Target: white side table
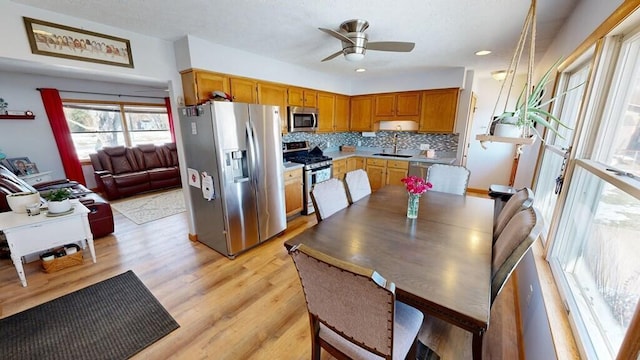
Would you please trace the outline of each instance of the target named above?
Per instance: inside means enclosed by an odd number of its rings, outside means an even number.
[[[51,181],[53,180],[52,175],[52,171],[45,171],[47,172],[42,172],[34,174],[24,175],[19,176],[19,178],[23,180],[30,185],[34,185],[45,182]]]
[[[59,216],[47,216],[47,211],[42,211],[39,215],[29,216],[24,213],[5,212],[0,214],[0,228],[5,234],[11,253],[11,257],[23,287],[27,286],[26,278],[23,270],[22,257],[28,254],[46,250],[75,242],[81,242],[84,248],[86,243],[89,247],[93,263],[96,263],[96,258],[93,239],[88,220],[89,210],[77,200],[71,200],[74,210],[71,214]]]

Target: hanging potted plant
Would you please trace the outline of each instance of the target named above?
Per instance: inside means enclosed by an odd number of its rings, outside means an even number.
[[[70,200],[71,194],[70,190],[66,188],[61,188],[53,190],[42,195],[44,199],[48,201],[48,212],[52,214],[59,213],[63,213],[69,211],[71,208],[71,204]]]
[[[522,90],[516,102],[515,110],[511,111],[505,111],[494,120],[496,123],[494,133],[495,136],[509,137],[529,137],[535,133],[542,139],[535,126],[539,124],[548,129],[563,139],[561,134],[557,131],[557,125],[567,129],[571,129],[568,125],[564,123],[557,117],[550,113],[546,109],[549,104],[561,98],[569,92],[583,85],[583,83],[565,91],[543,102],[544,92],[547,85],[551,82],[550,78],[552,73],[560,63],[560,59],[552,65],[540,79],[526,99],[526,85]]]

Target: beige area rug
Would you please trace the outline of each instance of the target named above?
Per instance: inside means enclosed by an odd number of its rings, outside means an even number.
[[[182,189],[171,190],[151,193],[114,201],[110,203],[113,209],[117,211],[132,221],[137,224],[142,224],[186,211]]]

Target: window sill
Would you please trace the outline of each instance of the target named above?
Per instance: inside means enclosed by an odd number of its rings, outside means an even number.
[[[532,250],[535,261],[536,271],[541,288],[542,295],[551,333],[557,359],[579,359],[581,356],[574,338],[568,316],[552,275],[549,264],[544,257],[544,250],[540,241],[537,241],[533,246]]]

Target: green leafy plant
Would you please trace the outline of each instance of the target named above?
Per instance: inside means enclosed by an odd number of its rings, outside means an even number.
[[[556,129],[554,123],[567,129],[571,129],[568,125],[564,123],[557,117],[545,110],[553,102],[561,98],[569,92],[583,85],[582,83],[555,96],[543,102],[544,92],[546,87],[551,81],[551,75],[557,68],[560,63],[560,59],[550,67],[533,88],[527,99],[525,99],[526,88],[523,88],[516,102],[515,110],[511,111],[506,111],[497,117],[494,121],[505,124],[514,124],[521,128],[527,127],[537,134],[542,138],[535,127],[537,123],[540,124],[562,138],[562,136]],[[514,123],[513,118],[516,119]]]
[[[56,189],[42,195],[45,200],[50,201],[62,201],[70,198],[71,196],[71,192],[69,189],[65,188],[59,188],[61,189]]]

